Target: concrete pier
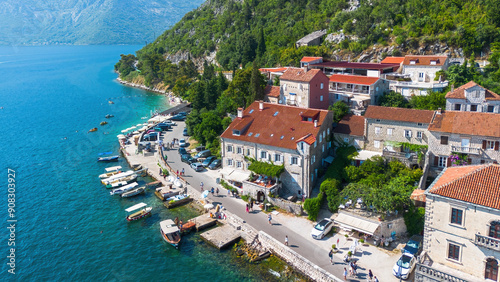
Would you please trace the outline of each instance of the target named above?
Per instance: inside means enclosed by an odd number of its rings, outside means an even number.
[[[217,223],[217,220],[213,218],[210,218],[208,214],[204,214],[190,220],[193,221],[194,221],[196,225],[196,230],[199,231],[205,229],[214,225]]]
[[[240,239],[240,231],[235,230],[234,228],[228,225],[223,225],[212,229],[200,234],[201,238],[208,242],[210,244],[214,246],[219,249],[222,249],[234,243]]]

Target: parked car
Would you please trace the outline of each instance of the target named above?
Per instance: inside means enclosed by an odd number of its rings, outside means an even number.
[[[178,150],[178,151],[180,155],[187,154],[187,150],[183,147],[180,147]]]
[[[333,221],[329,218],[325,218],[323,219],[315,225],[311,232],[312,237],[315,239],[321,239],[323,238],[329,233],[333,226]]]
[[[403,253],[403,254],[399,259],[394,266],[392,271],[394,276],[396,276],[396,277],[404,280],[408,279],[416,264],[416,257],[408,253]]]
[[[184,121],[186,118],[186,116],[180,115],[176,115],[170,118],[172,119],[169,120],[176,121]]]
[[[179,142],[179,147],[186,147],[187,145],[186,141],[184,140],[186,139],[180,139]]]
[[[196,159],[202,158],[206,158],[210,156],[211,156],[211,151],[209,150],[204,150],[202,151],[197,153],[195,156]]]
[[[204,169],[202,164],[198,162],[194,162],[196,163],[193,163],[190,165],[192,169],[193,167],[193,169],[198,172],[203,170]]]
[[[181,157],[181,161],[186,163],[191,164],[197,161],[189,154],[182,154]]]
[[[204,167],[208,167],[211,163],[213,161],[216,159],[216,156],[210,156],[206,158],[202,163],[202,164]]]
[[[188,132],[187,128],[184,128],[183,132],[183,136],[189,136],[188,133]]]
[[[403,253],[408,253],[412,255],[418,255],[420,252],[422,248],[422,236],[418,235],[413,235],[402,250]]]
[[[222,162],[221,159],[217,159],[213,161],[208,167],[210,169],[214,170],[220,167],[221,167]]]
[[[166,124],[170,126],[175,126],[176,124],[177,123],[170,121],[172,120],[166,120],[161,123]]]
[[[156,125],[158,126],[157,127],[163,128],[162,129],[162,130],[166,130],[171,129],[171,125],[169,124],[164,123],[160,123]]]
[[[199,146],[195,148],[196,152],[200,152],[205,150],[205,146]]]

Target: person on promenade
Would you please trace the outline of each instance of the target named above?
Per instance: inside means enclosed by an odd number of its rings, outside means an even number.
[[[272,221],[271,223],[272,217],[270,213],[268,215],[268,221],[270,225],[272,225]]]
[[[374,277],[374,282],[379,282],[378,278],[375,276]]]
[[[253,198],[250,202],[250,209],[253,213],[253,203],[254,205]]]
[[[183,168],[182,167],[181,174],[182,175],[184,176],[185,172],[185,169]]]
[[[213,188],[212,186],[211,191],[212,196],[213,196],[215,191],[214,186]]]
[[[176,173],[177,177],[179,174],[179,170],[177,170]]]
[[[343,276],[345,281],[346,279],[347,281],[347,269],[344,267]]]
[[[219,187],[217,187],[216,190],[217,198],[219,195]]]
[[[333,259],[333,250],[331,249],[328,255],[330,259],[331,264],[333,265],[334,264]]]
[[[202,181],[200,184],[201,193],[202,191],[203,193],[203,187],[204,185]]]
[[[340,238],[338,238],[337,241],[337,246],[341,246],[339,244]]]
[[[288,246],[288,237],[286,234],[285,239],[285,246]]]
[[[373,274],[370,268],[369,270],[369,274],[368,272],[369,280],[370,281],[372,281],[373,278]]]
[[[246,212],[249,213],[249,204],[246,204]]]
[[[231,191],[228,189],[227,191],[228,197],[231,196]]]

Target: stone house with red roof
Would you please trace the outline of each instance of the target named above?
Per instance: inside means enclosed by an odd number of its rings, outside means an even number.
[[[446,111],[464,111],[479,112],[500,113],[500,95],[497,94],[488,89],[484,88],[473,81],[470,82],[448,92],[445,97],[446,99]]]
[[[278,86],[267,85],[265,89],[265,93],[264,94],[265,96],[264,101],[266,102],[278,104],[281,92],[281,88]]]
[[[340,142],[353,146],[358,150],[362,150],[364,148],[365,138],[365,117],[361,116],[346,114],[333,130],[334,138]]]
[[[242,193],[250,195],[259,200],[263,200],[275,186],[270,187],[261,181],[249,181],[248,175],[250,175],[248,158],[280,165],[284,165],[285,171],[280,177],[281,187],[280,195],[293,195],[309,197],[318,177],[318,171],[322,166],[331,146],[331,133],[333,113],[326,110],[300,108],[284,105],[260,102],[256,101],[244,110],[239,108],[237,117],[221,135],[221,153],[223,162],[224,178],[230,181],[237,182],[237,186],[241,186]],[[247,179],[231,179],[231,175],[240,175],[246,173]]]
[[[289,105],[304,108],[327,109],[329,105],[329,94],[328,85],[329,81],[327,76],[320,70],[307,70],[307,68],[288,68],[280,78],[281,95],[278,102],[285,105]]]
[[[423,251],[417,264],[415,274],[415,281],[499,281],[498,266],[500,259],[500,164],[487,164],[485,165],[477,165],[449,167],[442,171],[439,175],[425,192],[426,203],[423,247]]]
[[[440,169],[453,165],[449,157],[453,154],[459,154],[465,156],[469,164],[478,164],[496,162],[500,162],[500,114],[489,113],[452,111],[437,111],[429,126],[429,131],[428,140],[431,165],[435,168]]]

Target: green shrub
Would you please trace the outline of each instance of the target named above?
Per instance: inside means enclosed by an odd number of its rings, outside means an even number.
[[[320,192],[320,193],[317,197],[313,198],[309,198],[305,200],[304,205],[304,209],[307,211],[309,220],[316,221],[320,209],[324,198],[324,194]]]
[[[404,215],[405,224],[407,228],[407,232],[411,235],[416,235],[420,234],[423,230],[425,221],[425,208],[421,207],[416,207],[412,206]]]
[[[247,202],[249,201],[250,197],[251,196],[245,195],[241,195],[241,199]]]

